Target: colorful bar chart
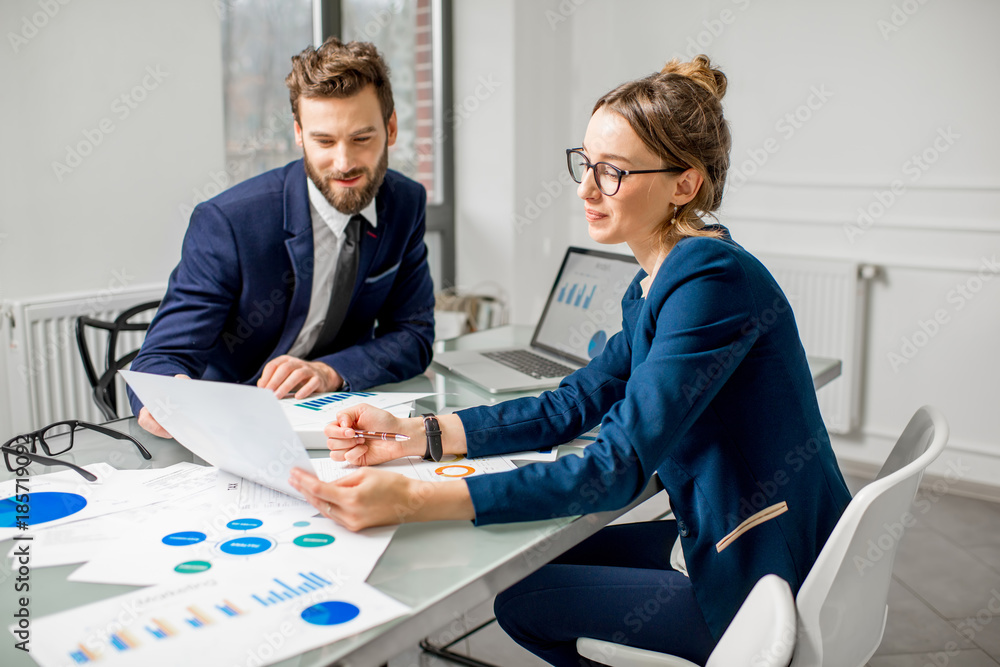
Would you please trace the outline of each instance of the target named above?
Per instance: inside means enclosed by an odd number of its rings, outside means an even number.
[[[295,406],[315,411],[320,411],[325,407],[331,404],[351,398],[358,397],[370,397],[376,394],[369,392],[338,392],[315,399],[296,403]]]
[[[264,607],[270,606],[308,593],[312,591],[331,586],[331,582],[312,572],[307,573],[299,572],[302,582],[292,582],[298,585],[298,588],[277,578],[272,579],[278,585],[276,589],[271,589],[265,594],[253,594],[251,597]]]
[[[139,646],[139,642],[134,639],[131,634],[124,630],[111,635],[109,639],[111,644],[116,650],[120,652],[135,648]]]
[[[243,611],[238,608],[238,607],[228,600],[224,600],[224,605],[216,605],[216,607],[226,615],[231,617],[238,616],[244,613]]]
[[[144,627],[155,639],[164,639],[177,634],[176,630],[171,626],[160,619],[154,618],[151,619],[152,627],[148,625]]]
[[[75,651],[70,652],[70,658],[77,664],[85,664],[92,661],[95,661],[101,656],[89,650],[80,643]]]
[[[198,628],[212,624],[212,619],[199,610],[197,607],[190,606],[186,609],[191,613],[191,617],[184,619],[191,627]]]

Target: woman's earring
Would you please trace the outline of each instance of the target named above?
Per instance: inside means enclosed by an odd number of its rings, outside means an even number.
[[[675,204],[674,207],[673,216],[671,220],[671,225],[676,225],[677,223],[677,215],[679,208],[679,206]]]

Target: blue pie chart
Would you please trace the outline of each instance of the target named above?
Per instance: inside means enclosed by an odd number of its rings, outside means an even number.
[[[598,330],[592,337],[588,344],[588,356],[592,359],[601,354],[608,340],[607,333],[602,330]]]
[[[310,624],[322,626],[329,626],[343,624],[357,617],[361,611],[358,607],[350,603],[339,601],[326,601],[307,608],[301,612],[301,618]]]
[[[33,526],[67,517],[81,511],[87,504],[87,500],[82,496],[74,493],[60,492],[36,492],[28,494],[29,503],[18,503],[15,496],[10,497],[0,500],[0,527],[5,528],[17,527],[17,515],[28,515],[27,524]],[[18,505],[27,505],[28,512],[17,512]]]

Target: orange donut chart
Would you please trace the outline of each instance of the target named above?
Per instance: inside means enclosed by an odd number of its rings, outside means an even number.
[[[462,465],[446,465],[440,467],[435,470],[435,474],[446,477],[464,477],[475,473],[476,469],[470,466]],[[461,469],[462,472],[456,473],[445,472],[453,469]]]

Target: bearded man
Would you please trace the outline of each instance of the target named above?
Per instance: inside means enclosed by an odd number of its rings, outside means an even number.
[[[434,335],[433,290],[424,240],[426,203],[425,187],[388,168],[388,148],[396,142],[397,123],[387,65],[372,44],[328,39],[318,50],[310,47],[292,58],[292,71],[287,77],[296,139],[304,158],[250,179],[199,205],[192,214],[179,263],[171,275],[165,295],[132,370],[256,385],[301,399],[315,392],[364,389],[375,385],[405,380],[422,372],[430,362]],[[130,390],[130,403],[142,426],[153,434],[170,437]]]

